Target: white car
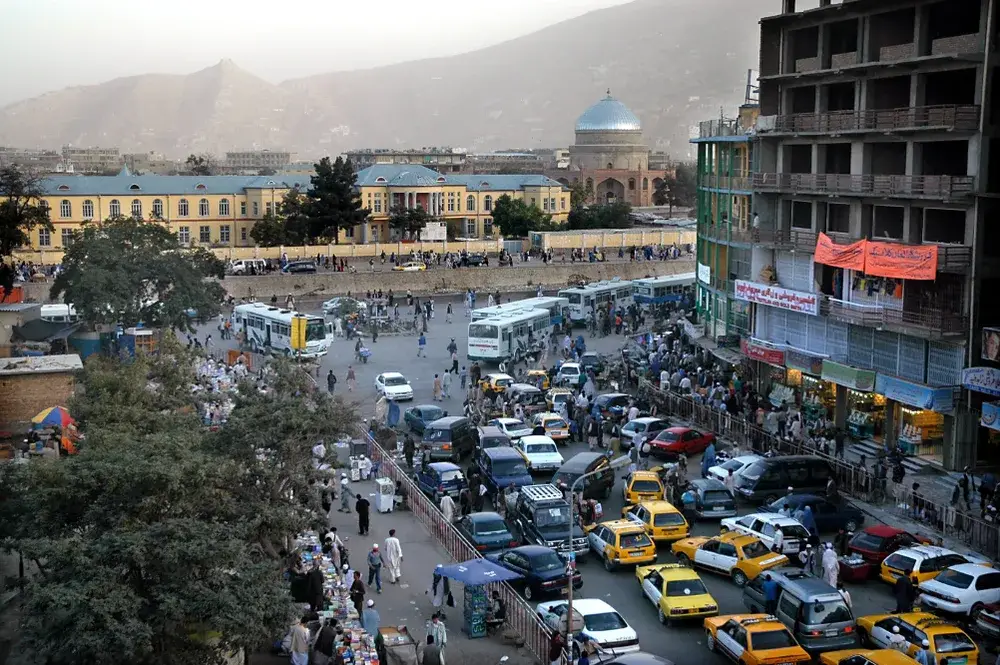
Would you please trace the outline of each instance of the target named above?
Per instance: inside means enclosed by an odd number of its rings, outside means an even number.
[[[570,362],[561,364],[558,372],[554,378],[555,385],[560,386],[566,386],[577,387],[580,381],[580,377],[583,371],[579,363]]]
[[[543,435],[527,435],[513,441],[512,446],[521,452],[527,463],[529,472],[556,472],[562,465],[564,460],[555,443],[550,437]]]
[[[518,419],[514,418],[503,417],[490,420],[487,424],[498,428],[506,434],[512,441],[531,434],[532,430],[531,426]]]
[[[412,261],[397,266],[393,269],[396,271],[422,271],[426,270],[426,264],[422,262],[416,261]]]
[[[640,650],[637,633],[614,608],[604,601],[599,599],[582,598],[573,600],[574,634],[582,633],[599,645],[601,649],[615,655],[636,652]],[[544,623],[554,630],[565,629],[568,603],[565,599],[540,603],[537,607],[537,613]],[[581,624],[580,630],[574,630]]]
[[[809,531],[797,520],[774,513],[753,513],[739,517],[732,517],[721,520],[720,525],[723,532],[734,531],[754,536],[761,540],[769,549],[773,549],[776,529],[781,528],[783,538],[782,553],[787,554],[798,554],[801,548],[809,541]]]
[[[624,450],[631,448],[635,433],[643,434],[644,440],[650,440],[661,431],[670,427],[670,423],[664,419],[653,417],[641,417],[627,423],[621,430],[620,446]]]
[[[732,470],[735,477],[739,477],[741,473],[751,466],[755,462],[763,458],[758,455],[742,455],[730,459],[720,465],[711,466],[708,470],[708,477],[716,479],[724,483],[728,476],[728,472]]]
[[[943,571],[935,578],[918,584],[921,595],[920,603],[945,613],[966,615],[973,618],[985,605],[1000,602],[1000,571],[980,564],[965,563],[951,566]]]
[[[336,297],[326,301],[322,305],[322,310],[325,315],[335,315],[340,314],[342,310],[355,311],[362,313],[367,312],[367,303],[350,297]]]
[[[378,375],[375,379],[375,387],[377,392],[388,399],[396,401],[413,400],[413,390],[407,379],[401,374],[397,372],[386,372]]]

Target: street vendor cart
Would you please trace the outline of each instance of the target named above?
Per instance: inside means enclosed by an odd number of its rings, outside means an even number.
[[[418,661],[417,642],[404,625],[397,627],[380,627],[378,636],[376,640],[376,646],[380,664],[389,665],[417,665]]]

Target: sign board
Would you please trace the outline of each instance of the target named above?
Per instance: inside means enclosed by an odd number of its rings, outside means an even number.
[[[810,355],[795,351],[785,350],[785,366],[790,369],[795,369],[811,375],[818,376],[822,375],[823,363],[823,359],[819,357]]]
[[[771,348],[760,344],[756,344],[745,338],[740,341],[741,350],[745,356],[752,359],[761,361],[776,366],[783,366],[785,361],[785,353],[783,350]]]
[[[982,350],[981,355],[983,359],[995,362],[1000,362],[1000,328],[996,328],[984,327],[982,335]]]
[[[306,347],[306,331],[307,319],[303,316],[294,316],[291,321],[291,329],[290,344],[291,348],[297,351],[303,351]]]
[[[980,425],[988,428],[1000,431],[1000,402],[985,402],[982,404],[981,419]]]
[[[954,409],[954,391],[951,387],[937,388],[913,383],[879,373],[876,378],[876,385],[875,392],[888,398],[919,409],[930,410],[942,413],[951,413]]]
[[[864,392],[870,392],[874,389],[876,380],[876,372],[858,369],[828,360],[823,360],[821,378],[826,381]]]
[[[795,291],[775,285],[766,285],[737,279],[735,283],[735,299],[816,316],[819,314],[819,308],[820,294]]]
[[[969,390],[995,396],[1000,396],[1000,369],[989,367],[972,367],[963,369],[962,374],[962,386]]]
[[[697,278],[699,282],[706,284],[710,284],[711,280],[711,270],[709,266],[699,262],[697,265]]]

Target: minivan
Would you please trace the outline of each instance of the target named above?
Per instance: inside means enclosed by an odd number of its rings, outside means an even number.
[[[775,615],[792,633],[801,646],[812,656],[822,652],[854,648],[859,646],[853,613],[842,595],[826,581],[801,570],[791,567],[781,567],[758,576],[744,587],[743,602],[749,611],[756,614],[765,611],[763,583],[768,574],[778,585],[780,590]]]
[[[582,476],[599,470],[603,471],[583,481],[582,488],[584,498],[591,499],[606,498],[610,497],[615,483],[615,474],[606,455],[598,452],[581,452],[565,462],[554,475],[551,480],[552,484],[564,491],[568,491],[576,480]]]
[[[489,492],[495,497],[499,496],[500,492],[512,485],[517,489],[534,483],[529,472],[526,461],[520,452],[511,447],[495,447],[479,451],[477,462],[477,468]]]
[[[488,425],[479,427],[479,445],[480,449],[486,449],[506,446],[511,447],[511,440],[506,433],[496,426]]]
[[[770,503],[787,493],[789,486],[797,493],[823,493],[833,472],[830,462],[815,456],[798,455],[764,458],[756,461],[737,476],[736,494],[746,500],[755,503]]]
[[[430,448],[430,460],[435,461],[447,461],[458,462],[464,457],[471,456],[476,450],[478,443],[478,429],[472,425],[468,419],[462,416],[447,416],[436,420],[426,425],[423,433],[422,444]]]
[[[233,261],[229,267],[230,272],[235,275],[263,274],[267,267],[267,262],[263,259],[255,258],[257,259],[241,259]]]

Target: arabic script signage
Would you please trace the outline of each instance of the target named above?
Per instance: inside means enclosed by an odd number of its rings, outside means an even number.
[[[771,348],[761,345],[755,344],[744,338],[740,342],[742,353],[749,358],[756,360],[762,361],[771,365],[780,366],[784,364],[785,356],[785,351]]]
[[[864,392],[869,392],[873,390],[876,380],[876,373],[868,370],[862,370],[828,360],[823,360],[821,378],[826,381]]]
[[[735,295],[736,299],[815,316],[819,314],[819,294],[808,293],[790,290],[776,285],[766,285],[737,279],[735,283]]]
[[[913,383],[879,373],[876,378],[876,392],[888,398],[919,409],[931,410],[941,413],[951,413],[954,409],[954,392],[951,387],[943,388],[934,388],[927,386]]]
[[[819,357],[809,355],[798,352],[785,350],[785,364],[787,368],[794,369],[816,376],[821,376],[823,368],[823,359]]]
[[[711,278],[711,270],[709,266],[701,263],[697,263],[697,278],[699,282],[706,284],[710,284]]]
[[[962,374],[962,384],[966,389],[995,396],[1000,396],[1000,369],[989,367],[972,367],[963,369]]]
[[[868,275],[900,279],[935,280],[938,262],[938,246],[934,244],[912,245],[863,240],[846,245],[837,245],[827,234],[821,233],[818,237],[814,254],[814,261],[821,264],[863,272]]]

